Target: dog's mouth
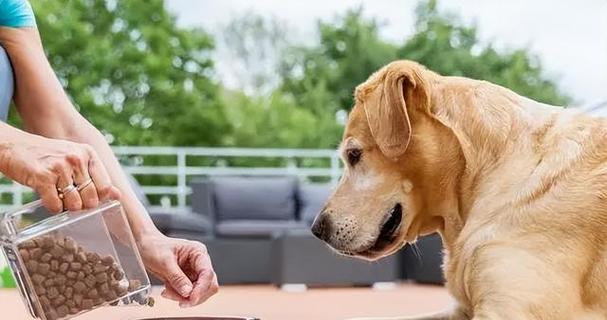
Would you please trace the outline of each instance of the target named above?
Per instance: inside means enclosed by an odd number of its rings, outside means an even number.
[[[397,236],[397,232],[401,225],[403,217],[402,206],[400,203],[397,203],[390,211],[385,220],[381,226],[378,237],[373,245],[367,249],[362,251],[357,254],[364,257],[373,258],[379,256],[387,247],[393,243]]]

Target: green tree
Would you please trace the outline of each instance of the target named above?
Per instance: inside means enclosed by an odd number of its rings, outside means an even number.
[[[491,43],[484,44],[479,41],[476,27],[462,24],[457,16],[440,12],[437,8],[437,0],[421,1],[416,10],[416,33],[398,51],[398,57],[418,61],[433,70],[445,75],[463,76],[472,78],[486,80],[504,86],[520,94],[542,102],[557,105],[563,105],[570,102],[570,98],[560,92],[554,81],[546,77],[539,59],[524,49],[518,49],[507,51],[497,51]]]
[[[176,26],[175,18],[166,11],[162,0],[76,0],[66,1],[32,0],[38,25],[49,60],[68,93],[81,113],[105,133],[114,144],[127,145],[220,145],[224,135],[229,129],[219,97],[219,86],[210,78],[213,74],[213,63],[209,57],[213,46],[212,38],[202,30],[183,29]]]
[[[325,112],[330,112],[334,113],[341,109],[350,109],[352,105],[352,93],[356,85],[363,81],[373,72],[385,64],[397,58],[397,45],[382,40],[379,35],[379,24],[374,20],[367,20],[362,17],[362,8],[349,11],[332,22],[318,22],[319,45],[314,47],[294,47],[290,50],[291,54],[286,56],[282,64],[283,90],[292,93],[297,101],[304,107],[313,110],[317,114]],[[309,94],[314,95],[317,90],[331,92],[333,96],[322,104],[315,104],[317,99],[310,99]]]
[[[294,48],[295,55],[286,57],[283,63],[282,74],[284,78],[282,90],[293,93],[296,101],[306,108],[317,109],[321,107],[308,103],[308,96],[321,87],[333,94],[333,100],[322,106],[328,113],[340,108],[350,109],[353,105],[352,93],[356,85],[364,81],[372,73],[382,66],[396,59],[409,59],[417,61],[438,72],[447,75],[458,75],[490,81],[507,87],[521,94],[543,102],[560,105],[568,102],[569,98],[561,93],[554,82],[545,76],[543,69],[539,60],[524,49],[509,51],[499,51],[494,49],[491,43],[484,44],[479,41],[476,27],[463,25],[456,16],[438,11],[434,0],[420,2],[416,11],[417,17],[415,34],[402,44],[390,43],[379,36],[377,21],[362,18],[362,9],[351,10],[331,23],[323,22],[319,23],[319,45],[312,47]]]

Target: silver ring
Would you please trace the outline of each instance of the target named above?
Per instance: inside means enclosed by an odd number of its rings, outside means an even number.
[[[77,190],[76,185],[75,187],[72,183],[71,185],[69,185],[64,188],[57,188],[58,192],[61,194],[66,194],[74,191]]]
[[[90,178],[88,179],[84,182],[76,187],[79,192],[86,188],[87,186],[93,182],[94,181]]]

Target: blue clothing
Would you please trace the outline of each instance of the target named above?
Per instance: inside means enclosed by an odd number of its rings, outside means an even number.
[[[12,100],[14,89],[14,80],[13,73],[10,61],[4,49],[0,45],[0,121],[6,121],[8,114],[10,104]]]
[[[36,23],[34,14],[31,6],[28,0],[0,0],[0,27],[11,27],[15,28],[30,27],[36,27]]]

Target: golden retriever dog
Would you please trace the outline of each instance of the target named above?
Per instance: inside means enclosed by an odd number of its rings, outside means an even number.
[[[412,61],[396,61],[384,67],[355,89],[355,105],[350,115],[340,148],[345,167],[342,179],[313,226],[313,233],[340,253],[372,260],[392,254],[420,236],[435,232],[441,234],[445,249],[444,272],[448,289],[457,304],[450,312],[420,317],[391,319],[509,320],[542,319],[607,319],[607,122],[573,111],[541,104],[494,84],[460,77],[441,76]]]

